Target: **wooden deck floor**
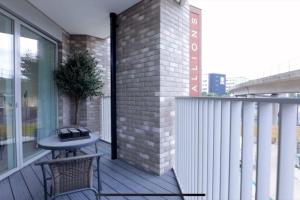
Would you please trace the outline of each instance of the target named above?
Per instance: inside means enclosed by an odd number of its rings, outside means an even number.
[[[136,194],[141,193],[179,193],[179,188],[175,177],[172,170],[161,176],[156,176],[146,173],[131,166],[120,160],[110,160],[110,145],[101,141],[99,144],[99,150],[105,154],[101,159],[101,174],[103,193],[132,193]],[[0,182],[0,200],[42,200],[43,198],[42,173],[40,167],[31,164]],[[111,200],[181,200],[181,197],[127,197],[103,197],[100,199]],[[92,192],[80,192],[58,198],[58,199],[71,200],[85,200],[96,199]],[[90,147],[83,150],[92,153],[95,148]],[[47,155],[40,160],[50,159],[50,154]]]

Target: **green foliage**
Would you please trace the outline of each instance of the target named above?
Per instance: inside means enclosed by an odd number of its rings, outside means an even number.
[[[102,94],[101,90],[104,85],[101,78],[101,70],[97,68],[97,62],[93,56],[87,51],[77,52],[71,55],[67,60],[59,69],[54,72],[54,75],[58,88],[66,94],[72,97],[80,99],[84,99],[88,97],[97,96],[101,96]]]
[[[96,96],[102,96],[102,89],[104,85],[101,75],[102,71],[97,67],[97,62],[93,56],[87,51],[82,51],[80,52],[76,52],[70,56],[68,58],[66,62],[62,64],[60,68],[54,72],[55,80],[58,87],[61,91],[69,96],[74,99],[75,103],[75,124],[77,124],[77,114],[79,101],[86,98]]]
[[[217,96],[213,93],[202,92],[202,96],[206,96],[210,97]]]

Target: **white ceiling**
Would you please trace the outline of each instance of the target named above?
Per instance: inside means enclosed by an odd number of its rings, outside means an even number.
[[[56,23],[68,32],[72,34],[85,34],[101,38],[105,38],[109,36],[110,26],[109,13],[114,12],[118,14],[141,0],[27,0],[32,4],[40,10],[50,18]]]

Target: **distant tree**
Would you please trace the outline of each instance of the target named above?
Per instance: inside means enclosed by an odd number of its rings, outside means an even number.
[[[206,96],[210,97],[217,96],[213,93],[202,92],[202,96]]]
[[[28,79],[30,80],[34,78],[34,73],[36,69],[37,71],[38,65],[38,57],[37,57],[33,55],[29,52],[26,52],[21,58],[21,73],[23,77],[23,78]]]
[[[97,62],[93,56],[87,51],[79,51],[69,56],[66,62],[62,64],[60,68],[54,71],[54,75],[56,83],[59,89],[64,93],[71,97],[75,101],[74,124],[77,125],[78,123],[78,108],[81,100],[88,98],[88,97],[99,96],[103,95],[102,93],[102,89],[104,85],[101,75],[102,71],[97,67]]]
[[[207,96],[207,92],[203,92],[202,91],[201,96]]]

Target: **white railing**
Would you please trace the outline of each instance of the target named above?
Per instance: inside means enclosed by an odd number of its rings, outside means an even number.
[[[205,97],[195,98],[184,97],[176,99],[176,154],[175,171],[183,193],[205,193],[207,197],[190,197],[185,199],[214,199],[231,200],[240,199],[245,200],[256,199],[260,200],[279,199],[295,199],[299,193],[296,188],[300,186],[300,173],[299,169],[295,168],[296,144],[297,104],[300,104],[300,99],[243,98],[213,98]],[[275,125],[278,131],[278,136],[273,136]],[[274,117],[278,122],[274,124]]]
[[[109,97],[102,97],[101,102],[102,106],[101,104],[101,139],[107,142],[111,143],[111,105],[111,98]]]

